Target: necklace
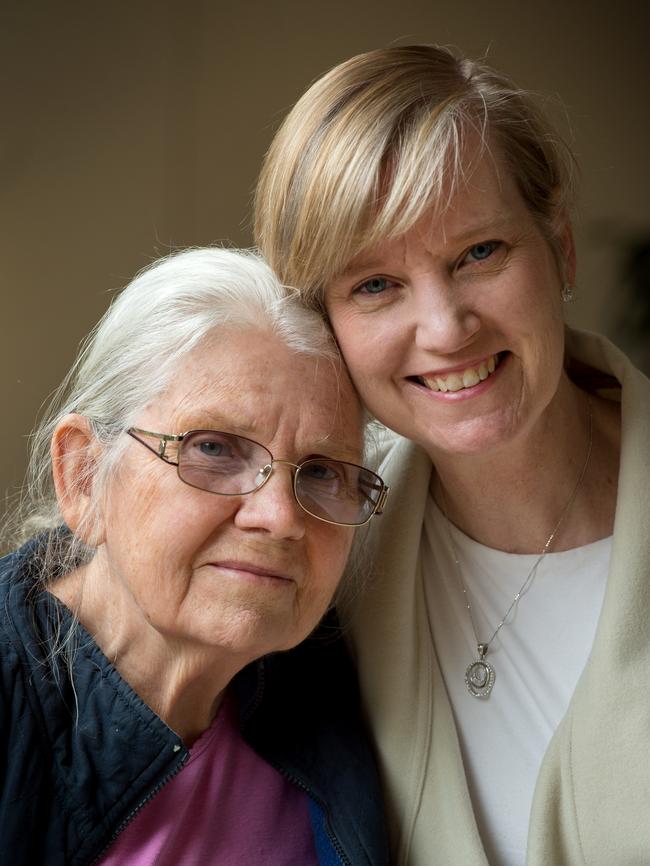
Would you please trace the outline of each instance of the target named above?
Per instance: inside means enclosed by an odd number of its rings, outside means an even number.
[[[551,545],[571,508],[583,481],[591,456],[593,441],[593,416],[590,396],[587,396],[588,406],[588,449],[578,479],[568,500],[537,558],[518,591],[488,640],[481,642],[478,637],[470,600],[463,578],[457,551],[452,535],[443,485],[440,483],[441,504],[458,579],[463,593],[477,647],[477,659],[469,664],[465,672],[465,682],[470,695],[479,698],[488,698],[494,685],[496,674],[494,667],[484,659],[492,642],[506,623],[510,614],[525,593],[530,589],[541,563],[550,549]]]

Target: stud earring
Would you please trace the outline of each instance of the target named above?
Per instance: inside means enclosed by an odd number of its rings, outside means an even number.
[[[574,287],[568,283],[566,283],[562,286],[561,293],[561,298],[563,302],[568,303],[574,300]]]

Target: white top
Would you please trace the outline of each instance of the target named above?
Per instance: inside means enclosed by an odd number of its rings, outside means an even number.
[[[528,825],[533,793],[541,762],[551,737],[566,710],[591,649],[605,590],[611,549],[611,537],[566,552],[548,553],[539,566],[535,578],[490,646],[486,659],[495,669],[496,678],[490,697],[480,699],[470,695],[464,681],[466,667],[477,658],[477,644],[450,543],[451,532],[480,643],[488,641],[539,556],[504,553],[475,542],[447,521],[429,496],[422,540],[422,563],[427,603],[436,651],[456,721],[470,791],[478,825],[491,866],[521,866],[525,863]]]

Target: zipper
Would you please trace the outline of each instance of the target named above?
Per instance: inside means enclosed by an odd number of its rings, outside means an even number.
[[[184,766],[190,754],[186,751],[179,762],[148,794],[127,816],[113,833],[108,841],[89,865],[93,866],[98,863],[115,840],[135,818],[139,813]],[[274,767],[288,781],[300,789],[316,803],[326,817],[328,813],[323,802],[299,779],[291,774],[279,765],[269,761],[270,765]],[[343,866],[353,866],[337,838],[330,830],[326,822],[325,827],[327,835],[333,847]]]
[[[326,834],[332,845],[343,866],[352,866],[352,863],[345,852],[338,839],[330,828],[327,819],[328,811],[325,804],[310,790],[308,786],[281,766],[265,758],[264,759],[273,767],[288,781],[303,791],[312,801],[316,803],[325,817],[325,828]]]
[[[138,805],[134,807],[131,811],[115,830],[107,842],[90,863],[90,866],[95,866],[101,859],[113,843],[117,838],[135,818],[139,813],[160,791],[167,783],[179,773],[186,763],[189,757],[189,750],[186,749],[178,762],[173,769],[164,776],[144,798]]]

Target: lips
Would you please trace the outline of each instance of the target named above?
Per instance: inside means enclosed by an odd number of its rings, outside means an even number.
[[[432,391],[449,392],[456,392],[468,388],[474,387],[491,376],[499,365],[500,359],[499,354],[493,354],[484,359],[476,365],[469,366],[463,369],[453,371],[446,374],[442,373],[418,376],[413,377],[415,381]]]
[[[262,577],[272,578],[287,581],[294,582],[293,578],[287,573],[264,565],[257,565],[253,563],[240,561],[217,561],[209,563],[214,567],[227,570],[245,572]]]

